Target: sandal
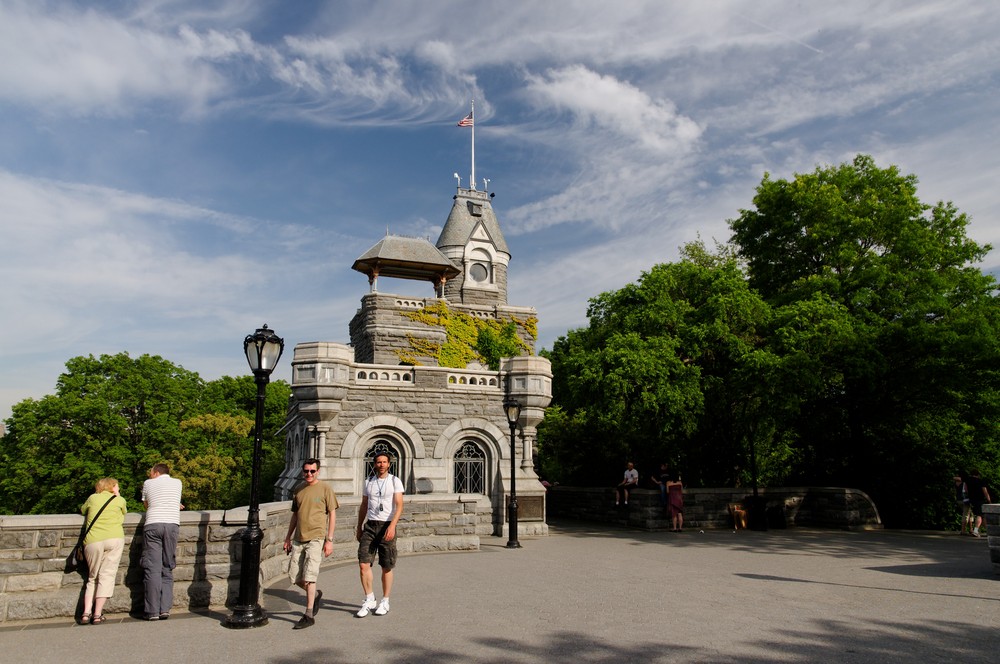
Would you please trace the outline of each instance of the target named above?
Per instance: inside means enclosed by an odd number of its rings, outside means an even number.
[[[80,624],[84,625],[92,623],[91,622],[91,614],[87,613],[83,614],[82,614],[80,621]]]
[[[106,617],[102,614],[93,617],[91,624],[100,624],[105,622],[106,621]]]

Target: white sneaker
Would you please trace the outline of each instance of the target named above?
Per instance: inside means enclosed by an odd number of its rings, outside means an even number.
[[[377,605],[375,599],[366,600],[362,604],[360,608],[356,614],[356,617],[362,618],[368,616],[371,610],[376,608]]]
[[[375,611],[375,615],[381,616],[385,615],[389,612],[390,608],[389,602],[388,598],[383,598],[379,604]]]

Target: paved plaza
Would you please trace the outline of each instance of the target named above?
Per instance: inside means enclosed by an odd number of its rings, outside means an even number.
[[[549,537],[525,539],[521,550],[506,550],[503,538],[484,538],[481,551],[410,556],[400,559],[389,615],[354,618],[361,595],[356,564],[340,564],[323,569],[319,582],[325,597],[313,628],[292,631],[303,605],[303,593],[283,579],[265,589],[262,599],[271,623],[258,629],[237,631],[221,628],[222,612],[176,614],[167,622],[149,623],[113,614],[103,626],[80,626],[58,621],[0,627],[0,661],[38,664],[105,659],[117,662],[373,662],[384,663],[479,662],[569,662],[618,664],[629,662],[1000,662],[1000,576],[993,573],[985,541],[950,533],[881,531],[849,532],[797,528],[759,532],[722,530],[679,534],[608,529],[603,526],[556,521]]]

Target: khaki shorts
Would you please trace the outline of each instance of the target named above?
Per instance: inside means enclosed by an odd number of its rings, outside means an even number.
[[[300,582],[313,583],[317,581],[323,556],[324,540],[319,539],[302,542],[293,540],[289,564],[288,575],[294,585]]]

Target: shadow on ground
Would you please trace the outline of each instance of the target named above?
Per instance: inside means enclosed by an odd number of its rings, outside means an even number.
[[[428,644],[405,642],[388,637],[380,643],[372,644],[374,657],[415,664],[433,664],[473,661],[484,664],[506,664],[512,662],[570,662],[588,664],[620,664],[624,662],[737,662],[751,664],[770,662],[855,662],[928,661],[995,662],[1000,641],[995,630],[951,622],[909,624],[890,621],[873,622],[861,630],[832,619],[814,623],[807,629],[790,629],[783,631],[781,639],[749,639],[743,643],[739,653],[721,651],[710,644],[701,647],[681,646],[665,640],[615,644],[595,639],[584,633],[568,631],[553,633],[539,644],[499,638],[474,640],[462,653]],[[347,661],[348,653],[335,647],[319,647],[309,651],[310,660],[326,662]],[[268,659],[273,664],[300,664],[301,653]]]

